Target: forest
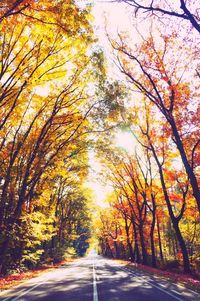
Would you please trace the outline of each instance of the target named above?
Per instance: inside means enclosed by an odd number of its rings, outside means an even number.
[[[0,274],[10,274],[14,271],[32,269],[46,262],[56,263],[69,256],[83,256],[94,242],[99,253],[108,257],[129,260],[139,264],[200,275],[200,93],[200,7],[195,0],[166,1],[152,0],[117,0],[109,5],[125,5],[131,15],[131,32],[109,30],[109,20],[105,21],[104,32],[107,42],[106,51],[95,31],[93,9],[95,3],[86,1],[85,6],[74,0],[9,0],[0,2],[0,216]],[[85,184],[91,172],[91,152],[102,167],[96,173],[99,180],[108,183],[112,188],[101,207],[96,203],[93,191]],[[131,151],[116,145],[115,138],[118,133],[128,135],[134,144]]]

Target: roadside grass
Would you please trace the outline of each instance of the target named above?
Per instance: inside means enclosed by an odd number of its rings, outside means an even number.
[[[38,276],[42,274],[43,273],[53,270],[60,267],[60,266],[70,264],[76,260],[78,258],[69,258],[58,263],[51,265],[50,264],[41,266],[32,270],[27,271],[25,272],[17,273],[10,275],[4,276],[0,276],[0,291],[2,291],[8,289],[25,281]]]
[[[156,268],[154,268],[140,264],[133,263],[129,261],[121,260],[114,260],[123,265],[127,268],[134,271],[134,270],[141,271],[149,276],[150,275],[160,279],[167,280],[172,283],[182,284],[183,285],[188,288],[200,293],[200,282],[199,278],[191,275],[169,271],[163,270]]]

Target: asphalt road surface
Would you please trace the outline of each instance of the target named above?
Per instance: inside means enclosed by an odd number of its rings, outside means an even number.
[[[14,288],[0,293],[0,301],[32,301],[36,300],[40,301],[128,301],[200,301],[200,296],[196,293],[179,285],[171,283],[165,280],[162,280],[157,277],[146,275],[137,271],[130,271],[123,266],[100,256],[90,256],[81,259],[70,265],[60,267],[54,271],[48,272],[25,282]]]

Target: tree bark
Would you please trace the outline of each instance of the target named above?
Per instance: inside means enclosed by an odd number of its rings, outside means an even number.
[[[140,242],[141,247],[142,251],[142,264],[147,265],[148,261],[147,263],[147,252],[146,250],[144,237],[143,232],[143,225],[140,224],[139,226]]]
[[[132,215],[131,220],[133,228],[134,240],[135,244],[134,247],[134,254],[136,255],[134,255],[136,263],[140,263],[141,262],[141,258],[138,244],[138,236],[135,223],[134,221],[134,217]]]
[[[180,246],[183,257],[183,261],[184,271],[186,273],[191,273],[190,264],[188,253],[182,234],[179,227],[179,221],[174,215],[170,201],[165,183],[163,171],[162,166],[159,161],[157,155],[153,146],[151,145],[152,152],[158,167],[159,171],[160,179],[163,191],[169,214],[172,223]]]
[[[156,261],[155,249],[154,236],[155,223],[156,221],[155,211],[153,209],[152,214],[152,220],[150,233],[151,247],[151,258],[152,256],[151,261],[152,267],[156,267],[157,266]]]
[[[129,235],[129,228],[127,218],[127,216],[124,216],[125,222],[125,228],[127,240],[127,245],[129,249],[129,254],[132,262],[136,261],[135,260],[135,258],[132,246]]]
[[[193,192],[193,196],[195,197],[197,204],[199,212],[200,210],[200,190],[198,184],[197,179],[192,167],[191,167],[187,158],[187,156],[181,139],[173,117],[172,116],[169,120],[173,133],[177,147],[179,151],[180,155],[190,182]]]
[[[163,254],[162,245],[160,231],[160,226],[158,216],[157,218],[157,225],[158,237],[159,247],[160,259],[163,265],[164,262],[164,259]]]

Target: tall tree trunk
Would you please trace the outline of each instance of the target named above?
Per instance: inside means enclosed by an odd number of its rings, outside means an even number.
[[[161,237],[160,230],[160,226],[158,216],[157,217],[157,224],[158,238],[159,247],[160,259],[163,265],[164,261],[163,253],[162,246]]]
[[[183,258],[184,272],[187,273],[191,273],[190,264],[188,253],[185,242],[182,235],[177,221],[174,221],[173,225],[175,230],[178,241],[182,252]]]
[[[127,216],[124,216],[125,222],[125,229],[127,241],[127,243],[129,251],[130,258],[133,263],[135,260],[135,258],[132,246],[129,235],[129,228],[127,218]]]
[[[5,274],[6,272],[7,267],[6,264],[6,256],[8,252],[10,242],[11,238],[10,233],[12,233],[13,227],[13,223],[10,221],[9,221],[7,226],[6,233],[7,233],[5,238],[1,245],[0,250],[0,255],[1,253],[0,260],[0,274]]]
[[[131,218],[132,225],[133,227],[134,241],[135,245],[134,243],[134,254],[135,254],[134,256],[136,263],[140,263],[141,262],[141,258],[138,244],[138,236],[136,226],[133,215]]]
[[[115,256],[116,258],[120,258],[119,250],[118,245],[116,241],[114,241],[115,252]]]
[[[200,191],[197,180],[196,176],[187,158],[187,156],[184,147],[174,120],[173,115],[169,120],[173,133],[177,147],[178,149],[183,163],[187,174],[191,184],[193,192],[193,196],[195,197],[198,207],[198,208],[200,212]]]
[[[106,254],[109,258],[111,255],[111,258],[114,258],[114,256],[111,248],[108,241],[107,240],[106,238],[106,252],[105,256]]]
[[[183,260],[184,272],[187,273],[191,273],[189,257],[187,249],[181,232],[179,226],[179,221],[174,215],[172,207],[170,201],[165,183],[163,171],[162,166],[159,161],[157,155],[153,146],[151,144],[153,154],[156,162],[158,166],[161,184],[168,210],[170,218],[178,240],[181,250],[183,256]]]
[[[142,264],[147,265],[147,253],[145,243],[143,231],[143,224],[140,224],[139,227],[140,241],[142,252]]]
[[[157,264],[156,263],[155,247],[154,238],[154,232],[156,219],[155,215],[155,211],[153,209],[152,216],[153,214],[152,219],[151,228],[150,232],[151,248],[151,258],[152,256],[151,261],[152,267],[156,267]]]

